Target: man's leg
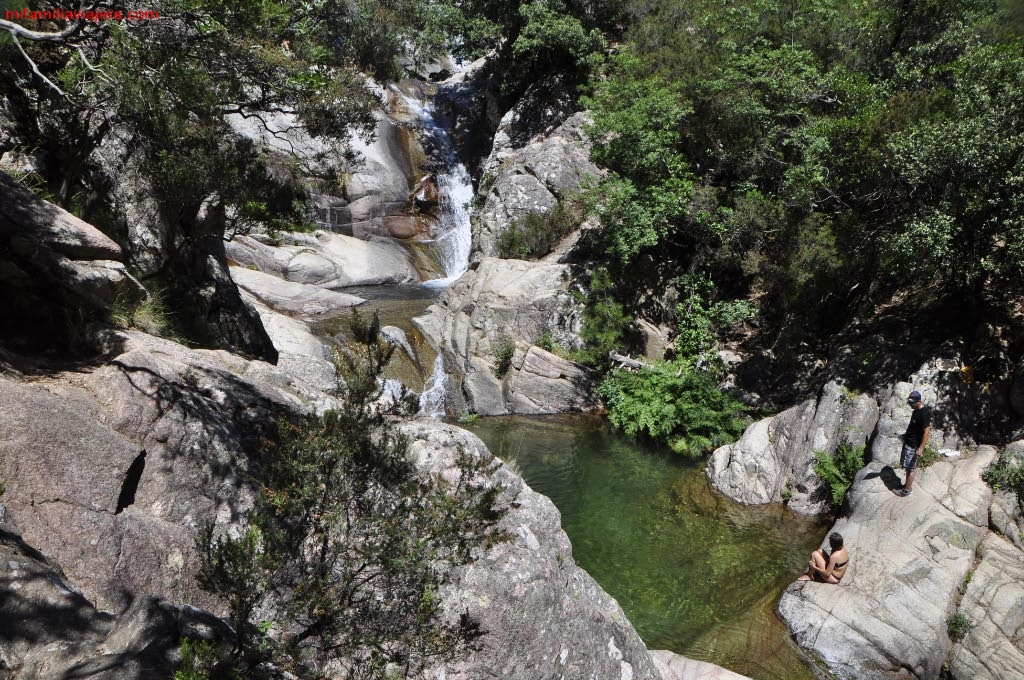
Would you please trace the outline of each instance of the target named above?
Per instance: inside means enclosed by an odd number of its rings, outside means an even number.
[[[916,471],[916,467],[915,467],[908,470],[907,473],[906,482],[904,486],[905,489],[908,493],[912,491],[912,489]]]

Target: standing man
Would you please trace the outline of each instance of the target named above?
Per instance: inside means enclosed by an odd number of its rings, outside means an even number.
[[[919,391],[915,390],[908,395],[907,402],[913,410],[910,422],[905,433],[902,451],[901,464],[906,471],[906,481],[903,489],[895,493],[902,497],[909,496],[912,492],[918,456],[922,454],[930,438],[932,409],[922,402],[922,396]]]

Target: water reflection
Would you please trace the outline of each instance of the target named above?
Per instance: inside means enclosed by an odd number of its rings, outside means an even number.
[[[532,488],[550,497],[562,513],[562,524],[572,542],[575,559],[619,602],[650,649],[666,648],[684,655],[714,663],[759,680],[810,680],[814,678],[775,615],[773,606],[782,590],[805,567],[807,556],[819,543],[827,527],[777,506],[753,507],[737,504],[710,489],[700,465],[684,463],[672,454],[643,447],[614,434],[602,419],[584,416],[482,418],[471,428],[496,454],[515,465]]]

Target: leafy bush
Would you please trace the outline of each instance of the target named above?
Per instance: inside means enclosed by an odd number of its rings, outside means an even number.
[[[537,340],[535,344],[542,349],[549,352],[553,352],[555,349],[555,343],[553,335],[550,330],[545,330]]]
[[[925,446],[924,450],[918,459],[917,464],[919,468],[925,468],[932,465],[942,458],[937,449],[932,443]]]
[[[503,377],[511,367],[511,363],[514,356],[516,347],[514,338],[508,335],[504,335],[499,338],[495,351],[495,357],[496,363],[494,371],[497,377]]]
[[[511,224],[497,237],[496,248],[498,256],[507,259],[520,259],[529,260],[538,259],[546,255],[566,236],[573,232],[579,225],[582,219],[579,207],[572,202],[560,201],[550,213],[529,213],[519,220]]]
[[[118,296],[111,307],[110,314],[110,321],[115,325],[122,328],[133,328],[154,336],[162,337],[182,342],[176,331],[173,314],[167,304],[164,292],[160,289],[154,287],[145,299],[139,302],[133,302],[122,296]]]
[[[963,640],[974,626],[973,622],[964,614],[958,610],[947,619],[947,626],[949,637],[954,641],[958,641]]]
[[[829,491],[829,498],[832,505],[837,508],[841,507],[857,472],[864,466],[865,446],[854,447],[847,442],[841,442],[834,453],[830,454],[824,451],[816,451],[814,455],[815,461],[813,465],[814,472],[826,483]]]
[[[746,426],[743,404],[730,394],[722,390],[706,375],[692,370],[681,364],[666,363],[655,367],[634,372],[619,370],[608,375],[599,386],[598,392],[607,406],[609,419],[613,425],[632,437],[644,436],[656,441],[667,443],[675,452],[692,457],[699,457],[716,447],[737,440]]]
[[[1019,503],[1024,507],[1024,455],[1003,449],[997,457],[982,473],[983,480],[995,490],[1005,490],[1015,492]]]
[[[365,322],[356,317],[351,329],[360,347],[338,358],[338,367],[345,379],[342,395],[344,410],[280,421],[277,441],[268,445],[260,462],[255,507],[249,516],[250,528],[237,537],[206,530],[198,543],[201,555],[200,584],[227,600],[237,635],[231,661],[246,678],[260,678],[268,660],[297,677],[320,677],[316,669],[329,665],[346,678],[419,677],[426,664],[459,656],[483,633],[468,612],[457,621],[442,619],[438,594],[443,568],[468,563],[474,550],[505,538],[495,527],[503,512],[494,506],[505,487],[490,481],[496,465],[460,451],[453,481],[421,473],[407,456],[408,440],[396,428],[395,419],[415,411],[414,398],[383,399],[381,375],[395,348],[379,340],[379,321]],[[271,605],[281,630],[276,640],[254,616]]]

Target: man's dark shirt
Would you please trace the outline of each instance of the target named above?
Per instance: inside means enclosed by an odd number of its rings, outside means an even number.
[[[932,413],[930,407],[926,406],[914,409],[904,437],[904,444],[915,447],[920,446],[925,429],[930,426]]]

